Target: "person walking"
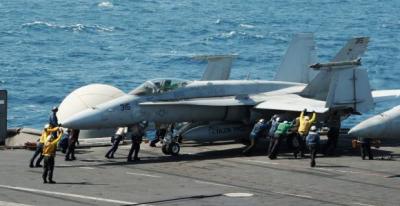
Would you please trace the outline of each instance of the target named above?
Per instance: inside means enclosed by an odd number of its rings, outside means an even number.
[[[47,178],[49,179],[49,183],[53,184],[56,183],[53,179],[53,174],[55,162],[55,157],[56,153],[57,145],[63,134],[62,130],[59,130],[58,135],[58,136],[49,135],[46,142],[45,143],[43,149],[44,163],[44,167],[42,176],[43,180],[43,183],[48,183]]]
[[[131,139],[132,143],[131,148],[128,155],[127,160],[129,162],[135,161],[139,161],[140,159],[138,156],[138,154],[140,150],[140,145],[145,134],[145,125],[142,125],[138,123],[136,123],[130,128],[131,132]],[[132,159],[132,155],[134,154],[134,156]]]
[[[316,154],[318,150],[320,141],[320,136],[317,130],[316,126],[312,125],[314,126],[311,126],[310,130],[306,138],[306,143],[310,151],[310,160],[311,158],[310,165],[311,167],[315,167],[316,164],[315,160],[316,158]]]
[[[52,127],[48,124],[46,124],[43,129],[42,133],[37,144],[36,150],[35,151],[30,161],[29,167],[33,168],[34,167],[42,167],[42,165],[40,164],[43,158],[43,155],[42,155],[44,143],[45,143],[48,136],[54,132],[57,132],[59,128],[58,127],[50,128]],[[35,165],[34,166],[34,162],[37,156],[39,156],[39,158],[37,160]]]
[[[117,150],[121,140],[126,136],[127,132],[127,127],[119,127],[116,131],[114,135],[112,143],[113,143],[111,147],[108,151],[105,156],[107,159],[114,158],[114,155]]]

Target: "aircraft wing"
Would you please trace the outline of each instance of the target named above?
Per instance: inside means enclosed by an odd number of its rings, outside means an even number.
[[[248,96],[230,96],[226,97],[221,97],[201,98],[189,99],[185,100],[175,101],[167,101],[149,102],[145,102],[139,104],[143,106],[162,105],[185,105],[206,106],[253,106],[260,102]]]
[[[400,91],[399,89],[396,89],[392,90],[378,90],[372,91],[372,96],[375,104],[376,103],[387,101],[391,101],[395,100],[399,101],[400,99]]]
[[[287,94],[289,95],[274,96],[273,98],[269,98],[261,103],[255,106],[255,109],[268,110],[274,110],[293,111],[297,111],[299,112],[305,110],[303,109],[307,109],[307,111],[314,111],[317,113],[324,113],[328,111],[330,109],[325,107],[326,102],[324,101],[301,97],[301,96],[293,94]]]
[[[330,109],[325,107],[325,101],[316,100],[302,97],[298,95],[292,94],[286,94],[282,95],[263,95],[241,96],[218,97],[206,98],[202,98],[192,99],[177,101],[169,101],[147,102],[140,103],[140,105],[145,106],[168,105],[172,106],[175,105],[182,105],[205,106],[253,106],[255,109],[266,110],[301,111],[305,109],[309,111],[314,111],[318,113],[324,113]]]

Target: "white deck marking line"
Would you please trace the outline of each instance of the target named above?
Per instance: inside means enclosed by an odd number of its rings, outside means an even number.
[[[295,194],[283,192],[273,192],[275,193],[285,195],[299,197],[311,199],[313,199],[312,196],[304,195]]]
[[[96,169],[92,167],[79,167],[80,169],[84,169],[91,170]]]
[[[64,167],[72,167],[72,165],[64,164],[58,164],[55,166]]]
[[[0,201],[0,205],[5,206],[34,206],[32,205],[23,204],[19,203],[11,202]]]
[[[142,173],[138,173],[126,172],[126,174],[140,176],[150,177],[157,178],[161,178],[161,176],[146,174]]]
[[[251,162],[265,164],[278,165],[281,163],[273,162],[262,161],[254,160],[247,160],[245,161]]]
[[[210,182],[205,181],[195,180],[196,183],[201,184],[205,184],[217,186],[230,187],[234,187],[236,186],[227,185],[218,183]]]
[[[42,194],[48,194],[52,195],[69,197],[76,198],[92,200],[96,201],[107,202],[111,203],[127,205],[137,204],[139,203],[133,202],[123,201],[119,200],[109,199],[97,197],[81,195],[69,193],[58,192],[42,190],[43,189],[37,189],[29,188],[19,187],[4,185],[0,185],[0,188],[10,189],[14,190],[30,192]]]
[[[356,205],[367,206],[374,206],[376,205],[367,204],[358,202],[354,202],[352,203]]]
[[[368,172],[359,171],[345,170],[334,169],[322,168],[314,168],[318,170],[323,170],[328,171],[344,173],[357,174],[365,175],[370,176],[385,177],[385,176],[380,174]]]

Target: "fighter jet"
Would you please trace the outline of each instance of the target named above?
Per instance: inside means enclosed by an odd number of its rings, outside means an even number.
[[[384,112],[369,118],[361,122],[355,126],[349,131],[349,135],[356,137],[359,137],[375,139],[386,139],[399,138],[400,132],[400,106],[396,106],[396,107]]]
[[[80,129],[114,128],[121,126],[128,126],[141,121],[146,121],[164,123],[191,122],[197,123],[202,122],[222,122],[226,124],[238,123],[242,125],[248,125],[256,119],[269,114],[285,112],[297,114],[304,109],[325,115],[329,111],[338,110],[344,115],[364,112],[373,107],[373,100],[366,71],[358,67],[356,58],[366,50],[368,38],[364,37],[351,39],[348,43],[338,54],[331,63],[314,65],[319,70],[313,79],[309,81],[311,75],[309,65],[316,62],[309,62],[313,47],[301,45],[307,49],[307,58],[300,59],[301,63],[291,70],[287,66],[280,69],[274,81],[254,80],[208,80],[192,81],[172,78],[151,80],[147,81],[128,94],[86,110],[70,117],[61,123],[64,127]],[[179,146],[175,140],[168,144],[174,148],[172,153],[179,152]],[[287,62],[284,57],[282,66]],[[292,72],[298,76],[293,77]]]

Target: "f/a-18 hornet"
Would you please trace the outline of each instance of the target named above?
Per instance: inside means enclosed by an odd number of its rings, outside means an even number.
[[[292,42],[273,81],[257,80],[213,80],[206,72],[201,80],[193,81],[178,79],[158,79],[146,81],[128,94],[86,110],[74,115],[62,122],[63,127],[80,129],[116,128],[122,126],[128,126],[143,121],[162,123],[173,123],[186,122],[198,125],[208,125],[205,130],[216,124],[223,125],[239,125],[239,127],[247,127],[258,118],[278,113],[283,113],[294,115],[303,110],[314,111],[322,118],[327,116],[333,112],[339,112],[342,117],[367,111],[373,107],[373,99],[366,70],[358,67],[361,63],[359,57],[366,49],[369,39],[365,37],[351,39],[342,49],[330,63],[315,64],[310,67],[317,70],[316,74],[311,72],[309,66],[311,64],[314,47],[312,35],[304,35],[302,41],[296,42],[296,37]],[[176,155],[179,151],[179,145],[174,138],[163,146]],[[225,66],[221,72],[215,71],[210,73],[220,79],[228,79]],[[187,130],[180,133],[185,138],[185,133],[195,128],[189,126]],[[304,37],[307,37],[308,41],[304,41]]]

